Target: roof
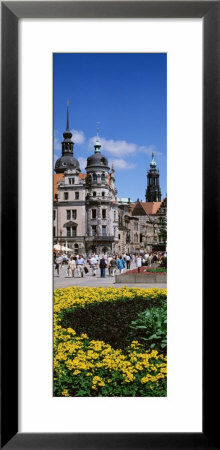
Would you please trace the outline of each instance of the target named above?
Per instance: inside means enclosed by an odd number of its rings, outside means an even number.
[[[88,157],[87,160],[87,165],[86,169],[92,167],[105,167],[109,169],[108,165],[108,161],[106,157],[100,152],[95,153]]]
[[[56,160],[55,167],[55,172],[58,173],[63,173],[66,171],[64,170],[76,168],[80,169],[79,161],[71,154],[68,154],[64,153],[61,157]]]
[[[59,174],[54,174],[53,183],[53,200],[56,201],[56,196],[58,193],[58,181],[63,180],[64,178],[64,173],[57,173]]]
[[[88,176],[87,175],[86,173],[79,173],[79,178],[84,179]]]
[[[59,174],[54,174],[54,187],[53,198],[55,202],[56,200],[55,195],[58,194],[58,182],[64,179],[64,173],[57,173]],[[79,178],[84,179],[86,179],[87,175],[86,173],[81,173],[80,171],[79,176]]]
[[[139,201],[132,205],[131,210],[132,215],[155,215],[158,211],[162,203],[163,202],[139,202]]]

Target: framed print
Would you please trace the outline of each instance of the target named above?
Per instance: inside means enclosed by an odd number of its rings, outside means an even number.
[[[219,166],[218,146],[219,142],[219,2],[190,1],[182,2],[99,2],[2,2],[2,81],[1,86],[2,110],[1,123],[2,225],[1,230],[2,242],[1,367],[1,423],[2,447],[7,448],[182,448],[219,448],[217,418],[213,406],[218,399],[215,377],[218,349],[216,302],[210,290],[217,277],[219,250],[218,210],[219,190],[218,172]],[[44,303],[45,280],[51,290],[51,282],[46,273],[44,255],[50,253],[50,216],[45,198],[49,198],[52,183],[48,182],[45,168],[50,166],[49,157],[41,150],[51,145],[52,120],[51,103],[52,80],[48,71],[48,56],[43,49],[49,40],[59,52],[59,36],[66,36],[67,40],[64,51],[71,51],[70,39],[78,40],[78,52],[94,51],[83,39],[83,20],[91,40],[104,41],[105,31],[109,28],[108,19],[114,20],[114,34],[120,33],[123,37],[123,50],[136,52],[135,40],[138,34],[134,26],[151,31],[151,37],[161,34],[166,41],[165,21],[172,28],[172,19],[190,19],[185,30],[183,21],[178,23],[175,31],[179,49],[172,53],[168,51],[168,68],[177,60],[179,67],[179,96],[172,102],[173,116],[177,110],[175,100],[181,108],[184,104],[184,82],[194,87],[192,93],[188,93],[184,114],[177,113],[173,128],[184,130],[183,124],[187,125],[185,135],[177,135],[179,173],[182,177],[181,198],[187,197],[187,202],[176,206],[180,220],[191,233],[187,247],[184,231],[177,233],[172,245],[178,245],[177,264],[172,257],[171,265],[181,265],[181,279],[173,297],[178,297],[182,320],[174,325],[183,331],[184,356],[181,361],[176,352],[177,368],[181,373],[182,389],[175,393],[171,409],[178,422],[158,427],[149,421],[156,419],[156,403],[139,403],[128,398],[110,399],[106,404],[103,398],[96,398],[96,403],[87,403],[82,399],[53,398],[54,415],[49,426],[46,420],[46,397],[52,396],[49,371],[51,366],[50,354],[45,361],[44,347],[51,351],[51,323],[48,317],[49,303]],[[17,342],[25,342],[29,353],[29,367],[23,365],[23,355]],[[196,426],[193,417],[197,414],[194,408],[196,396],[200,397],[199,406],[203,402],[202,423],[199,411]],[[197,195],[201,184],[203,188],[203,237],[201,241],[201,196]],[[59,428],[55,415],[59,408],[67,425]],[[45,105],[37,114],[33,113],[38,97],[45,100]],[[203,83],[203,149],[200,141],[202,117],[201,87]],[[158,417],[166,414],[166,403],[157,403]],[[201,340],[201,311],[203,313],[203,355],[198,345]],[[110,30],[111,44],[104,47],[104,52],[114,51],[114,38]],[[32,184],[32,166],[36,166],[40,175]],[[43,67],[34,79],[35,64],[40,66],[39,54],[42,59]],[[203,379],[195,370],[196,361],[199,367],[203,359]],[[35,34],[35,19],[43,19],[40,30]],[[184,384],[184,372],[187,380],[192,379],[192,392]],[[49,217],[49,221],[43,220],[43,228],[36,225],[40,216]],[[65,29],[74,19],[74,29],[71,35]],[[107,417],[105,426],[95,423],[96,413],[99,421]],[[21,414],[20,405],[21,397],[27,411]],[[188,129],[198,137],[197,141],[189,138]],[[131,427],[134,416],[140,422],[139,426]],[[181,405],[188,409],[188,423],[186,412],[181,416]],[[69,70],[64,60],[60,67],[62,71]],[[192,19],[198,19],[194,36]],[[21,287],[28,293],[24,302]],[[48,330],[46,338],[41,332],[46,326]],[[194,320],[200,323],[199,327],[192,328]],[[20,254],[25,247],[25,263]],[[145,23],[144,19],[155,19],[153,23]],[[203,287],[203,311],[200,298]],[[184,30],[180,40],[178,28]],[[181,150],[181,142],[185,143],[186,150]],[[24,104],[30,115],[24,115]],[[47,186],[43,192],[40,187],[43,183]],[[203,61],[201,51],[203,31]],[[200,275],[203,257],[203,277]],[[41,415],[39,430],[36,424]],[[26,385],[25,398],[19,392],[23,392]],[[90,415],[90,426],[85,424]],[[181,74],[184,64],[187,72]],[[157,24],[156,18],[165,20]],[[28,152],[24,153],[23,148],[28,146]],[[51,113],[51,125],[47,118]],[[183,290],[186,299],[180,297]],[[200,109],[194,109],[197,102]],[[142,44],[147,35],[143,34]],[[191,139],[187,148],[187,138]],[[175,159],[171,150],[171,159]],[[197,388],[195,381],[198,374]],[[102,29],[102,18],[105,22]]]

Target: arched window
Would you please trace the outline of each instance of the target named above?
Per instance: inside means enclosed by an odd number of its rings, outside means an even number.
[[[93,175],[93,182],[97,182],[97,174],[95,172]]]
[[[104,182],[105,180],[105,174],[103,172],[101,175],[101,181]]]

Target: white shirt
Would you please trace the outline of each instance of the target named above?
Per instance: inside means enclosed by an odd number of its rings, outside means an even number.
[[[93,265],[97,264],[97,259],[94,257],[93,256],[90,260],[90,264]]]
[[[136,260],[136,265],[137,267],[141,267],[142,265],[142,258],[140,257],[139,256]]]

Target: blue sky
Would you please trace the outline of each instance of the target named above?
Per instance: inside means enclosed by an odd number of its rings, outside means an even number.
[[[66,54],[54,54],[54,162],[61,154],[61,148],[62,134],[66,127],[66,100],[70,101],[69,109],[70,123],[70,128],[73,133],[74,149],[74,155],[79,161],[82,172],[85,172],[86,159],[94,152],[93,144],[96,133],[96,123],[100,122],[100,129],[99,133],[102,146],[101,151],[108,159],[111,167],[112,161],[115,169],[116,186],[118,190],[118,197],[129,197],[134,201],[138,199],[145,201],[145,193],[147,181],[146,175],[151,160],[152,150],[160,172],[160,184],[163,198],[167,193],[166,182],[167,111],[167,61],[166,54],[98,53],[68,53]]]

